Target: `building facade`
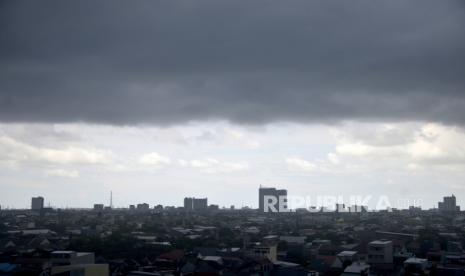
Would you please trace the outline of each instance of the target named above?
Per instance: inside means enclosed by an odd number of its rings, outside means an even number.
[[[457,206],[456,203],[456,198],[453,194],[452,196],[447,196],[443,198],[443,202],[439,202],[438,204],[438,208],[440,211],[449,212],[453,212],[460,211],[460,206]]]
[[[278,189],[271,187],[259,187],[259,211],[264,212],[272,212],[276,211],[278,212],[282,212],[287,210],[287,190],[283,189]]]
[[[40,210],[44,208],[44,198],[40,196],[38,197],[33,197],[31,200],[31,209],[34,210]]]
[[[384,240],[376,240],[368,243],[367,254],[367,263],[371,265],[374,268],[380,268],[382,269],[391,268],[393,264],[393,245],[392,241]]]
[[[191,197],[188,197],[184,198],[184,209],[187,211],[195,211],[204,210],[208,208],[208,198],[199,198]]]
[[[103,211],[104,209],[104,204],[94,204],[94,208],[93,206],[94,211]]]

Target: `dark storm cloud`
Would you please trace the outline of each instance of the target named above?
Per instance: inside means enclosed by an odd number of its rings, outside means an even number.
[[[120,124],[143,123],[168,124],[185,122],[191,120],[224,119],[242,123],[260,123],[283,120],[298,121],[335,121],[343,119],[382,120],[429,120],[461,124],[465,122],[465,7],[462,1],[434,0],[400,1],[396,0],[376,1],[370,0],[268,1],[20,1],[0,1],[0,121],[36,121],[57,122],[80,121]]]

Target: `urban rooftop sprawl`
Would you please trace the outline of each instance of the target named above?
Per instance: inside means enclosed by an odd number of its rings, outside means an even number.
[[[0,215],[0,275],[463,275],[465,268],[465,214],[456,203],[455,195],[444,197],[435,209],[423,210],[417,206],[401,209],[392,208],[372,211],[365,207],[358,209],[338,202],[330,213],[321,208],[317,211],[301,208],[293,211],[273,212],[275,201],[266,202],[266,197],[279,196],[287,197],[287,190],[265,187],[259,187],[259,209],[224,207],[208,203],[208,198],[185,197],[183,207],[156,205],[152,207],[146,203],[133,204],[126,208],[113,208],[99,203],[88,209],[56,209],[44,206],[44,197],[32,197],[30,210],[2,209]]]

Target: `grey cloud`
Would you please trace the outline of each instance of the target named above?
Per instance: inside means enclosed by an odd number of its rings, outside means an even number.
[[[83,137],[77,133],[58,129],[54,126],[49,124],[0,124],[0,137],[8,137],[18,142],[28,144],[37,147],[46,147],[51,145],[60,146],[60,145],[65,146],[71,143],[78,144],[84,141]]]
[[[366,0],[276,1],[1,1],[0,10],[0,120],[20,122],[69,122],[80,121],[115,124],[173,124],[196,120],[222,119],[240,123],[265,123],[275,121],[299,121],[308,122],[337,121],[345,119],[366,120],[429,120],[455,124],[465,123],[465,17],[465,5],[460,1],[449,0],[379,1]]]

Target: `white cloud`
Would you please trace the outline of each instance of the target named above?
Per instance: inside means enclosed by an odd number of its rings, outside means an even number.
[[[155,167],[157,168],[160,167],[171,164],[171,160],[170,158],[159,154],[160,153],[153,152],[148,154],[141,156],[138,162],[144,165]]]
[[[289,157],[284,160],[289,169],[307,172],[340,173],[384,171],[390,170],[397,171],[419,172],[428,169],[435,169],[459,172],[465,170],[465,133],[463,129],[434,123],[424,124],[415,123],[375,124],[352,123],[345,126],[340,126],[331,131],[336,139],[332,151],[326,153],[326,158],[310,158]]]
[[[75,178],[79,177],[79,172],[75,170],[54,169],[53,169],[49,170],[46,170],[45,173],[48,176],[53,176],[71,178]]]
[[[183,159],[178,159],[177,161],[179,165],[185,167],[189,166],[189,162]]]
[[[465,144],[462,142],[465,141],[465,132],[461,129],[435,124],[427,124],[418,131],[415,142],[407,146],[407,150],[410,156],[415,162],[441,165],[454,164],[460,164],[465,165]]]
[[[48,196],[60,197],[56,189],[62,189],[63,177],[71,177],[75,187],[98,188],[98,193],[105,194],[109,189],[125,195],[126,204],[133,203],[142,196],[133,189],[134,185],[146,190],[163,190],[167,204],[179,204],[179,196],[176,191],[183,190],[187,194],[195,195],[201,191],[218,203],[238,204],[237,199],[247,198],[246,205],[255,204],[256,197],[248,195],[256,190],[249,184],[271,182],[278,186],[285,185],[292,193],[325,193],[329,188],[346,193],[349,186],[358,191],[372,191],[373,187],[384,193],[398,193],[401,197],[412,182],[422,186],[418,191],[429,196],[427,200],[433,203],[437,201],[438,183],[458,194],[465,174],[465,133],[463,129],[439,124],[416,123],[351,123],[327,126],[282,123],[256,128],[218,123],[195,124],[168,128],[140,127],[127,127],[81,124],[66,124],[51,128],[31,128],[26,124],[10,129],[15,124],[0,126],[0,173],[3,178],[0,188],[19,199],[25,192],[19,185],[29,185]],[[251,141],[259,141],[259,149],[253,150],[246,144]],[[0,201],[15,204],[4,192],[0,197]],[[78,201],[87,206],[92,201],[84,196]],[[185,183],[191,181],[199,184],[186,187]],[[216,182],[221,184],[211,188]]]
[[[226,136],[236,142],[239,143],[245,147],[251,149],[256,149],[260,147],[260,142],[251,138],[250,135],[247,135],[240,131],[236,129],[230,128],[226,128],[225,131]]]
[[[349,162],[375,161],[381,165],[386,165],[389,159],[409,170],[418,170],[425,166],[433,166],[452,169],[458,166],[465,165],[465,132],[461,129],[444,125],[431,123],[417,126],[413,129],[411,124],[404,124],[400,123],[392,126],[388,130],[396,129],[396,135],[405,135],[409,137],[391,137],[398,142],[389,144],[379,142],[380,138],[386,130],[373,128],[373,133],[371,136],[363,134],[357,133],[357,128],[352,128],[344,131],[338,130],[337,135],[338,138],[333,155],[340,159]],[[362,133],[366,132],[365,127],[360,128]],[[405,141],[400,144],[399,141]]]
[[[383,158],[387,158],[395,156],[399,156],[405,154],[405,149],[401,146],[395,145],[397,146],[378,146],[365,144],[360,142],[354,143],[342,143],[336,146],[335,150],[336,154],[343,155],[348,155],[358,157]]]
[[[110,162],[112,153],[95,149],[72,146],[61,148],[40,147],[21,142],[6,136],[0,136],[0,150],[2,153],[0,159],[18,164],[26,162],[36,162],[56,164],[106,164]]]
[[[249,169],[249,165],[244,162],[226,162],[218,160],[214,158],[205,158],[201,159],[196,159],[190,160],[178,159],[178,164],[184,167],[188,167],[192,168],[197,169],[201,172],[210,174],[225,173],[230,173],[242,171]]]
[[[328,153],[327,156],[328,161],[333,164],[336,165],[340,164],[340,160],[337,154],[332,153]]]
[[[306,160],[296,157],[290,157],[285,159],[285,163],[292,169],[296,169],[309,172],[313,172],[318,170],[318,166],[315,164]]]

